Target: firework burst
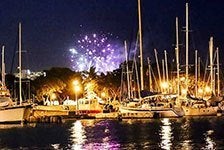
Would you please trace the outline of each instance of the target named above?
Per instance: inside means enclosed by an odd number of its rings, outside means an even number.
[[[123,48],[121,45],[115,43],[117,43],[113,37],[113,35],[108,33],[109,34],[99,34],[101,35],[95,34],[86,35],[82,36],[82,34],[79,39],[75,41],[75,43],[74,47],[69,50],[70,52],[70,59],[72,67],[75,71],[80,71],[89,70],[92,66],[96,68],[96,72],[101,73],[101,72],[105,73],[109,71],[113,71],[113,70],[118,68],[121,62],[124,61]]]

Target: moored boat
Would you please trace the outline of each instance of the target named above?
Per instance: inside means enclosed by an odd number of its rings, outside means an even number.
[[[0,90],[0,123],[21,123],[25,122],[29,118],[31,110],[31,105],[26,103],[22,103],[22,99],[20,99],[20,104],[18,106],[16,102],[13,102],[10,96],[10,93],[5,84],[5,71],[4,52],[4,45],[2,48],[2,84]],[[19,26],[20,31],[21,31],[21,23]],[[20,46],[19,52],[21,53],[21,48]],[[21,70],[21,65],[20,67],[20,72]],[[21,98],[21,92],[20,94],[20,98]],[[20,33],[21,35],[21,32],[19,32]],[[21,76],[20,77],[21,79]]]
[[[80,99],[77,102],[76,108],[78,112],[78,113],[83,114],[92,114],[101,113],[103,110],[103,106],[99,103],[97,99],[93,99],[84,98]]]
[[[178,107],[175,106],[175,98],[177,97],[172,97],[175,95],[171,95],[158,94],[150,96],[144,98],[139,102],[137,106],[133,107],[131,107],[126,104],[121,105],[119,110],[121,114],[122,115],[127,114],[132,117],[148,118],[159,117],[182,117],[184,114],[182,109]]]
[[[219,103],[220,102],[216,101],[215,100],[212,96],[210,99],[206,100],[194,98],[188,95],[187,97],[187,101],[182,103],[182,108],[184,112],[185,116],[216,116],[218,111],[220,110]]]
[[[182,106],[183,112],[184,110],[184,115],[187,116],[216,116],[219,109],[219,107],[217,106],[213,107],[215,106],[205,107],[199,107],[201,108],[197,107],[192,107]]]
[[[23,123],[27,121],[29,119],[31,110],[31,105],[16,105],[18,106],[13,106],[1,107],[0,110],[0,123]]]

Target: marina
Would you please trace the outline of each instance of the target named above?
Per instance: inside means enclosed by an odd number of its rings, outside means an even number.
[[[205,90],[201,98],[197,98],[202,87],[198,86],[198,80],[200,71],[200,65],[198,65],[198,52],[195,50],[195,77],[192,81],[196,84],[194,89],[195,93],[190,88],[190,80],[188,59],[189,59],[188,53],[189,38],[188,40],[189,25],[188,21],[189,17],[188,3],[186,3],[185,13],[186,25],[185,39],[186,45],[186,60],[185,64],[186,68],[185,73],[180,74],[179,49],[179,32],[178,19],[176,16],[176,44],[175,48],[176,58],[176,66],[177,72],[175,77],[176,79],[174,89],[170,86],[172,80],[169,81],[169,73],[166,49],[164,52],[164,59],[162,59],[162,74],[158,58],[158,53],[156,49],[154,49],[155,54],[156,66],[158,77],[154,76],[154,80],[157,84],[152,85],[153,83],[152,76],[153,69],[150,64],[150,60],[148,57],[148,71],[149,92],[145,87],[143,71],[144,67],[143,60],[143,45],[141,29],[142,24],[141,21],[142,17],[141,10],[141,1],[138,0],[139,46],[140,62],[139,61],[140,71],[140,79],[138,76],[138,67],[135,56],[131,62],[133,66],[130,72],[130,65],[128,61],[128,56],[127,41],[124,42],[125,58],[124,66],[121,71],[120,100],[108,98],[104,92],[100,96],[96,93],[95,88],[97,85],[97,75],[94,67],[91,67],[89,73],[87,72],[78,79],[73,80],[72,84],[75,94],[75,100],[69,99],[64,100],[63,104],[57,101],[56,92],[51,92],[40,96],[45,96],[44,100],[36,100],[45,102],[42,104],[35,103],[34,100],[30,100],[24,103],[22,92],[24,92],[24,86],[21,82],[31,79],[28,72],[24,72],[22,68],[22,30],[21,23],[19,23],[18,42],[18,56],[19,72],[16,76],[18,79],[18,101],[12,100],[11,95],[6,86],[5,77],[4,46],[2,46],[2,81],[1,94],[2,100],[0,112],[0,123],[19,122],[23,123],[36,122],[62,122],[63,118],[86,119],[84,118],[103,119],[116,119],[120,120],[125,119],[169,118],[176,118],[186,116],[221,116],[223,111],[223,97],[220,92],[220,81],[219,56],[218,49],[214,52],[214,46],[213,37],[210,37],[209,46],[209,61],[210,63],[208,67],[210,71],[209,76],[204,76],[207,78]],[[215,79],[214,73],[217,74],[218,79]],[[79,80],[81,79],[84,84],[83,86]],[[215,65],[214,64],[215,60],[217,68],[214,69]],[[83,91],[82,95],[79,94],[82,89]],[[205,95],[208,99],[203,99]],[[89,39],[85,36],[85,40]],[[210,82],[210,86],[208,86],[208,82]],[[54,89],[46,89],[50,91]]]
[[[3,0],[0,4],[0,17],[2,21],[0,25],[1,67],[0,96],[0,149],[167,149],[224,149],[224,132],[223,128],[224,120],[224,91],[223,42],[224,30],[222,30],[224,10],[222,2],[216,4],[206,1],[206,5],[192,1],[186,3],[181,1],[175,3],[170,0],[166,2],[139,0],[131,0],[127,3],[122,1],[116,3],[112,0],[105,1],[99,0],[92,2],[87,0],[77,1],[49,1],[43,2],[35,1],[7,2]]]

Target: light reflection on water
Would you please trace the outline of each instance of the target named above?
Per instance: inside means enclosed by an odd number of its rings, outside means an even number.
[[[95,122],[92,120],[78,120],[74,122],[73,125],[70,130],[71,134],[71,136],[70,137],[73,143],[72,144],[72,149],[78,149],[76,150],[85,149],[112,149],[110,148],[117,149],[121,145],[117,143],[117,142],[113,140],[112,133],[111,133],[109,124],[105,121],[99,122],[100,123]],[[89,127],[93,128],[92,131],[96,127],[102,128],[103,130],[102,134],[96,139],[92,137],[87,137],[88,131]],[[95,131],[98,132],[100,131]],[[99,140],[102,139],[101,141]]]
[[[206,146],[202,149],[215,149],[216,143],[213,141],[211,135],[215,132],[213,130],[209,130],[204,134],[205,136]]]
[[[185,120],[184,120],[181,126],[182,135],[183,139],[182,146],[181,144],[182,148],[180,149],[185,150],[189,150],[193,149],[192,144],[191,146],[192,142],[190,139],[190,121],[191,120],[187,119]]]
[[[176,118],[172,118],[139,120],[125,120],[121,121],[113,120],[77,120],[66,122],[63,124],[39,124],[30,126],[10,125],[0,126],[0,149],[81,149],[79,150],[85,149],[135,149],[166,149],[164,150],[177,149],[183,150],[188,149],[224,149],[224,132],[223,128],[224,122],[224,117],[219,118],[215,117],[205,118],[207,117],[196,118],[192,117]]]
[[[81,149],[86,140],[86,135],[85,135],[86,133],[82,124],[80,120],[78,120],[74,122],[72,127],[71,128],[71,138],[73,142],[72,149]]]
[[[162,149],[169,150],[171,149],[172,144],[171,139],[172,141],[172,136],[173,132],[172,134],[171,124],[169,118],[163,118],[161,121],[162,123],[160,137],[161,135],[161,144],[160,144]]]

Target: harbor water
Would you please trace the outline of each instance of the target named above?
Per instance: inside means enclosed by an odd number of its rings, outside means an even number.
[[[190,149],[224,149],[224,117],[185,117],[181,118],[174,118],[170,119],[166,118],[141,120],[124,120],[120,121],[116,120],[71,120],[61,124],[41,124],[17,125],[0,125],[0,149],[89,149],[91,150],[100,149],[175,149],[181,150]]]

